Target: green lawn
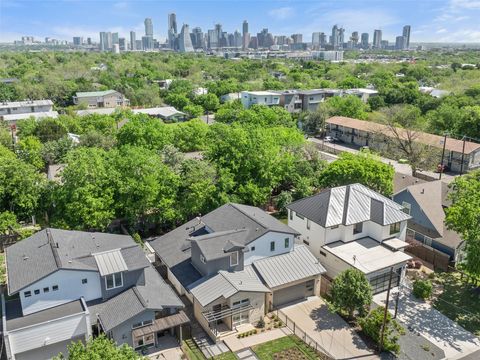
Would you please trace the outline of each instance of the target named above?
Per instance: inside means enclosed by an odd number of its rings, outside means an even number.
[[[216,360],[237,360],[237,358],[234,353],[230,352],[228,352],[214,357],[213,359]]]
[[[309,347],[297,337],[293,335],[291,335],[261,344],[253,347],[253,351],[256,353],[260,360],[270,360],[274,359],[274,354],[291,350],[298,350],[303,354],[305,358],[310,359],[320,359],[320,357],[316,354],[314,350]]]
[[[472,284],[468,284],[465,280],[461,281],[459,273],[443,273],[440,277],[444,282],[444,291],[434,303],[434,307],[448,317],[456,322],[467,330],[480,337],[480,289]]]

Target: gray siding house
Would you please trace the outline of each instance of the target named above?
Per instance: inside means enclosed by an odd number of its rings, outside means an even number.
[[[18,296],[7,301],[2,293],[3,334],[7,358],[13,360],[34,359],[38,360],[49,359],[61,352],[65,354],[71,341],[86,340],[92,335],[104,333],[118,344],[126,343],[137,349],[156,345],[165,332],[181,337],[183,325],[190,321],[182,311],[183,303],[148,261],[143,251],[130,236],[54,229],[45,229],[11,246],[6,249],[7,283],[8,296]]]
[[[450,204],[448,197],[449,190],[448,183],[438,180],[434,181],[416,184],[408,186],[394,194],[393,199],[399,204],[403,206],[405,212],[409,214],[412,218],[408,221],[407,238],[412,243],[435,249],[449,256],[451,261],[455,262],[461,260],[461,256],[464,243],[459,234],[454,231],[448,229],[445,223],[445,210]]]
[[[180,295],[185,295],[193,304],[195,317],[214,341],[237,331],[237,327],[246,323],[257,323],[270,309],[320,293],[320,275],[326,271],[304,245],[294,245],[297,232],[258,208],[239,204],[228,203],[201,217],[192,220],[165,235],[154,239],[149,243],[156,252],[158,265]]]

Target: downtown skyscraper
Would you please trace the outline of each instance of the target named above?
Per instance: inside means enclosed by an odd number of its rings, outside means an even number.
[[[177,48],[176,44],[177,40],[177,24],[176,15],[175,13],[171,13],[169,14],[168,15],[168,47],[173,50],[176,50]]]
[[[153,26],[152,19],[150,18],[146,18],[144,22],[145,30],[145,35],[142,39],[142,44],[143,50],[151,50],[154,48],[153,31]]]

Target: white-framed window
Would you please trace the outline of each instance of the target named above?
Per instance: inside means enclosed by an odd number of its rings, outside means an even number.
[[[236,308],[242,306],[248,305],[250,302],[251,301],[247,298],[248,299],[244,299],[237,301],[233,302],[232,304],[232,308]]]
[[[311,227],[311,223],[309,219],[307,219],[306,226],[309,231]]]
[[[395,223],[394,223],[390,225],[390,235],[395,234],[400,232],[400,227],[401,223],[399,222]]]
[[[290,214],[290,220],[293,220],[294,211],[293,210],[289,210]]]
[[[252,251],[255,251],[255,246],[253,246],[249,249]]]
[[[330,227],[331,230],[339,228],[339,225],[335,225],[333,226]]]
[[[238,265],[238,251],[237,251],[230,253],[230,266],[234,266]]]
[[[43,290],[44,293],[48,293],[50,291],[49,287],[44,287]]]
[[[284,241],[284,247],[287,248],[289,247],[289,238],[285,238]]]
[[[24,297],[27,298],[27,297],[31,297],[31,291],[25,291],[24,293]]]
[[[35,295],[39,295],[40,293],[40,289],[35,289],[34,292]]]
[[[200,254],[200,261],[204,264],[206,264],[206,260],[203,254]]]
[[[117,288],[123,286],[123,276],[121,272],[116,273],[105,276],[106,289],[108,290]]]
[[[403,209],[402,209],[406,214],[410,215],[411,213],[411,204],[407,202],[403,201],[402,204]]]
[[[273,251],[271,252],[275,251],[275,242],[273,241],[271,242],[270,243],[270,251]]]
[[[83,278],[85,279],[82,279],[81,283],[82,281],[82,284],[87,284],[88,283],[88,279],[87,278]]]
[[[52,291],[58,291],[59,288],[58,285],[53,285],[52,287]]]

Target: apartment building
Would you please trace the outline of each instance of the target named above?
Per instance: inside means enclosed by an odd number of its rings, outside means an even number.
[[[280,105],[280,95],[278,92],[266,91],[242,91],[241,94],[241,102],[245,109],[249,108],[253,105],[258,105],[275,106]]]
[[[0,119],[12,125],[18,121],[32,117],[36,119],[47,117],[57,118],[59,113],[53,110],[53,102],[50,100],[24,100],[26,101],[2,102],[0,104]]]

